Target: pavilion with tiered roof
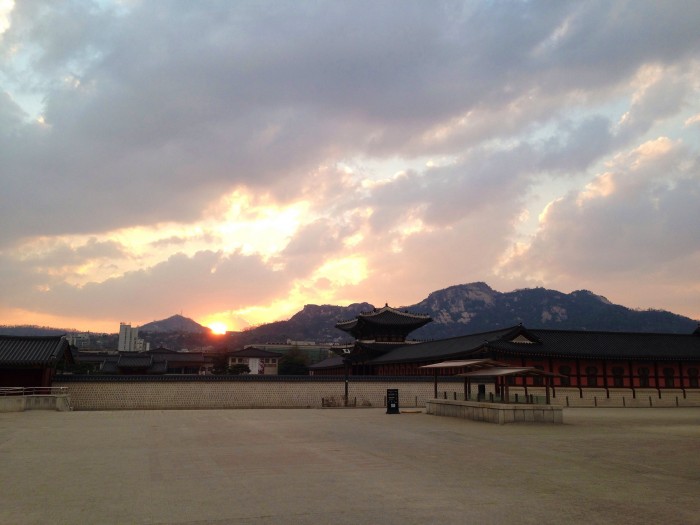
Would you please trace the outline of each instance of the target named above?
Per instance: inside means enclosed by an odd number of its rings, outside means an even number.
[[[351,353],[342,360],[343,365],[350,368],[349,372],[353,374],[365,374],[370,373],[366,365],[367,362],[377,357],[402,346],[413,343],[406,339],[410,333],[432,321],[430,315],[412,313],[405,310],[394,309],[386,303],[384,307],[361,313],[354,319],[337,323],[335,327],[355,337],[355,342]],[[337,363],[340,367],[341,360]]]

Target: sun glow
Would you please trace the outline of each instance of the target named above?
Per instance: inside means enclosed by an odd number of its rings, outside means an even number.
[[[227,326],[225,323],[221,322],[213,322],[209,324],[209,328],[211,329],[212,333],[218,335],[222,335],[227,333]]]

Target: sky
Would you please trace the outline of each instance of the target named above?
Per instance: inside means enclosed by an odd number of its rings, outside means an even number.
[[[540,286],[565,292],[586,289],[631,308],[665,309],[700,320],[700,1],[447,1],[268,2],[264,1],[0,0],[0,324],[30,324],[116,333],[120,321],[138,325],[180,313],[203,324],[222,323],[232,330],[290,317],[306,304],[414,305],[436,289],[482,280],[500,292]]]

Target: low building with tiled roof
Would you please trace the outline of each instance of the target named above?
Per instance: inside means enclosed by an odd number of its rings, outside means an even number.
[[[228,363],[229,367],[236,365],[247,365],[252,375],[277,375],[279,367],[279,360],[283,357],[282,353],[273,352],[252,346],[250,346],[241,350],[235,351],[228,354]]]
[[[65,336],[0,336],[0,387],[46,387],[51,386],[52,379],[58,367],[64,364],[73,362],[73,356]]]
[[[202,352],[178,352],[162,348],[158,348],[144,352],[92,352],[74,351],[75,360],[78,364],[89,365],[90,371],[103,374],[138,375],[185,374],[197,374],[204,373],[205,369],[212,366]]]

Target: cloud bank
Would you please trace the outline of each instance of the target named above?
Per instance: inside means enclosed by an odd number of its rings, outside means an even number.
[[[0,308],[6,322],[66,321],[104,330],[124,319],[142,323],[180,310],[201,321],[262,322],[292,314],[307,302],[408,304],[450,284],[482,279],[502,289],[538,285],[568,290],[589,288],[627,306],[665,308],[700,319],[698,264],[700,108],[700,5],[694,2],[480,3],[433,2],[263,3],[27,1],[14,4],[0,37]]]

